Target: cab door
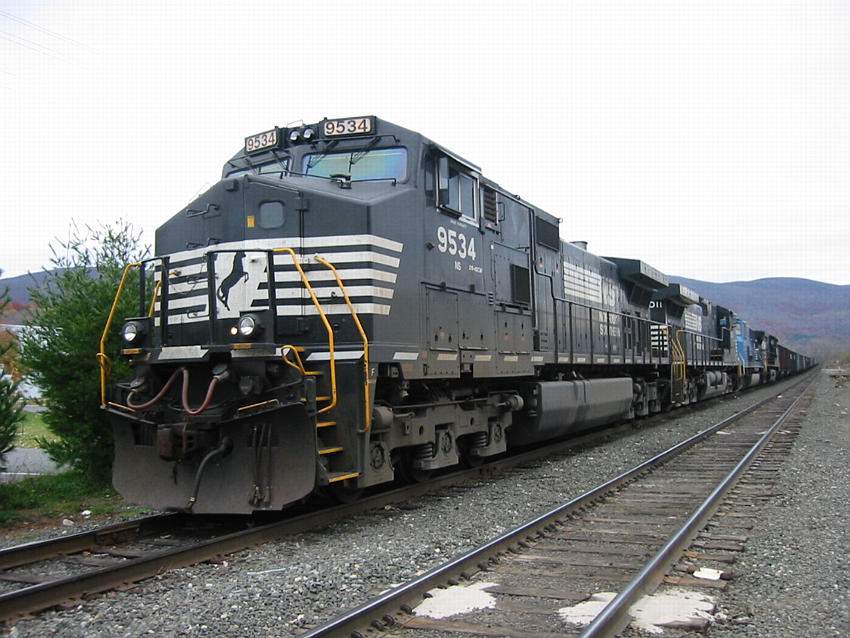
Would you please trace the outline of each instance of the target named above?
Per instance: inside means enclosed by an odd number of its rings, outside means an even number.
[[[462,363],[471,363],[477,353],[491,349],[493,329],[492,314],[488,307],[484,264],[489,254],[478,220],[480,213],[478,174],[473,168],[437,152],[429,161],[430,179],[436,187],[430,190],[430,199],[423,219],[425,240],[423,294],[426,304],[425,330],[424,341],[429,344],[428,376],[457,377]]]

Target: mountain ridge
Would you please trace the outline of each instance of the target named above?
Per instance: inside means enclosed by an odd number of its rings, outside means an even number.
[[[670,281],[684,284],[715,303],[732,309],[754,327],[779,337],[781,342],[796,350],[822,359],[850,352],[850,285],[840,285],[803,278],[786,277],[762,278],[754,280],[716,283],[676,276],[671,276]]]

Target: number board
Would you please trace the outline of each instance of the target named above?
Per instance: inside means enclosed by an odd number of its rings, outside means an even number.
[[[244,149],[246,153],[254,153],[278,146],[278,130],[276,128],[271,130],[254,135],[245,138],[245,144]]]
[[[325,136],[333,138],[363,135],[368,135],[373,133],[375,128],[373,117],[358,117],[332,120],[325,120],[322,124],[322,130]]]

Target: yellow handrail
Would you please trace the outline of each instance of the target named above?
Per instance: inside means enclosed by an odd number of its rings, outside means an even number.
[[[106,353],[106,345],[113,320],[130,271],[133,269],[141,266],[141,262],[135,262],[126,265],[124,269],[105,325],[102,333],[99,345],[99,351],[96,356],[100,369],[100,381],[101,403],[102,407],[106,405],[107,381],[108,373],[110,365],[109,359]]]
[[[338,285],[358,331],[363,344],[364,380],[365,432],[370,432],[372,413],[370,403],[370,392],[369,385],[370,379],[369,348],[368,339],[360,321],[357,313],[350,299],[345,286],[336,269],[335,266],[320,256],[316,256],[316,260],[327,267],[332,273]]]
[[[335,347],[333,330],[321,305],[308,279],[299,262],[298,257],[294,250],[288,247],[283,247],[272,250],[276,253],[285,253],[289,254],[300,276],[301,280],[309,295],[314,306],[315,307],[324,326],[328,337],[329,353],[330,382],[331,390],[331,400],[329,404],[321,409],[317,410],[317,414],[328,412],[336,406],[337,400],[337,395],[335,361]]]
[[[681,380],[684,384],[686,380],[686,371],[687,365],[685,352],[678,340],[679,331],[674,330],[673,331],[673,337],[670,341],[671,345],[675,351],[676,361],[673,365],[674,367],[674,371],[679,370]]]
[[[158,295],[161,289],[162,279],[161,279],[156,282],[153,292],[152,298],[149,307],[147,315],[149,317],[153,317],[154,312],[155,308],[155,303]]]
[[[299,371],[302,375],[306,375],[307,373],[306,369],[305,369],[299,353],[295,346],[287,344],[282,347],[283,353],[282,358],[285,363]],[[294,363],[288,359],[287,354],[290,351],[294,353],[296,361]]]

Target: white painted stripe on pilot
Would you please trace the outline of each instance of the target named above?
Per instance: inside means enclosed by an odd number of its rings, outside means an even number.
[[[503,358],[505,362],[517,362],[518,360],[518,356],[516,355],[505,355]]]
[[[168,305],[169,310],[171,310],[196,306],[203,306],[205,313],[206,311],[208,295],[204,294],[176,299],[169,298]],[[159,313],[160,307],[160,303],[158,300],[155,304],[155,311]]]
[[[403,243],[392,240],[379,236],[368,234],[363,235],[345,235],[314,237],[305,237],[293,240],[291,247],[295,248],[301,246],[307,248],[335,246],[370,245],[400,253],[403,252]]]
[[[377,280],[395,283],[398,275],[395,273],[368,268],[336,269],[343,283],[350,280]],[[295,270],[291,271],[275,272],[275,282],[287,283],[292,282],[301,283],[300,274]],[[305,273],[311,282],[324,281],[330,281],[335,279],[333,273],[328,270],[320,270],[318,271],[308,271]]]
[[[296,250],[302,248],[320,248],[342,246],[369,245],[399,253],[403,252],[403,244],[380,236],[365,234],[363,235],[342,235],[311,237],[268,238],[233,241],[168,254],[172,262],[185,261],[201,258],[210,251],[231,250],[272,250],[276,248],[292,248]]]
[[[280,316],[294,316],[307,315],[314,316],[318,314],[316,308],[311,304],[304,306],[299,305],[287,306],[277,306],[277,314]],[[391,309],[390,305],[370,303],[352,303],[353,307],[358,314],[369,314],[388,315]],[[325,314],[351,314],[346,304],[321,304]]]
[[[345,287],[350,297],[374,297],[388,299],[392,299],[394,295],[393,289],[370,286]],[[206,312],[207,293],[195,296],[169,300],[168,304],[169,310],[197,306],[203,306]],[[297,288],[276,289],[275,295],[277,299],[309,299],[309,295],[305,289]],[[334,298],[344,300],[341,290],[336,287],[314,289],[319,300]],[[261,310],[268,307],[266,303],[262,306],[252,306],[251,310]],[[155,311],[159,311],[161,302],[155,302]],[[268,299],[262,299],[265,303]]]
[[[419,352],[395,352],[393,356],[393,360],[417,360],[419,356]]]
[[[158,356],[158,360],[168,359],[185,358],[201,358],[206,355],[207,350],[201,346],[197,345],[189,345],[185,346],[166,346],[161,349]]]
[[[314,316],[318,314],[314,306],[291,305],[293,306],[277,306],[277,316]],[[390,314],[391,305],[368,303],[354,303],[353,306],[356,312],[360,315],[372,314],[385,316]],[[180,325],[186,323],[195,323],[209,320],[208,315],[190,317],[185,314],[169,314],[168,325]],[[351,314],[346,304],[341,304],[322,304],[324,312],[329,315]],[[160,323],[157,316],[154,323],[157,327]]]
[[[355,263],[362,262],[380,264],[396,268],[398,267],[400,262],[399,258],[386,255],[372,251],[352,251],[350,252],[337,252],[319,253],[304,255],[300,255],[300,262],[306,264],[316,264],[321,263],[315,258],[320,257],[334,265],[341,263]],[[291,257],[287,254],[275,254],[274,259],[276,265],[292,265]]]
[[[338,273],[343,282],[354,280],[365,280],[382,281],[395,284],[398,274],[369,268],[356,269],[338,269]],[[169,283],[168,290],[170,294],[181,294],[189,292],[205,290],[207,285],[206,276],[195,281],[175,283]],[[300,273],[293,271],[275,272],[275,283],[280,284],[292,284],[301,285]],[[329,269],[322,271],[312,271],[306,272],[308,279],[311,283],[336,280],[333,274]],[[192,272],[182,272],[180,276],[199,274],[201,266],[185,266],[186,271],[192,269]]]
[[[559,355],[558,358],[558,363],[569,363],[570,361],[570,356],[568,355]]]
[[[537,355],[533,355],[530,360],[535,363],[543,362],[545,357]]]
[[[328,261],[334,266],[344,263],[366,263],[379,264],[393,268],[397,268],[400,263],[399,258],[372,251],[352,251],[348,252],[334,252],[307,254],[299,255],[299,264],[321,264],[315,257],[321,257]],[[197,283],[205,284],[206,263],[180,265],[169,269],[172,278],[199,275],[204,275],[204,279]],[[292,266],[291,256],[285,253],[278,253],[274,255],[273,260],[276,266]],[[294,274],[300,278],[296,270],[292,270]],[[331,270],[325,271],[332,277]],[[228,262],[233,260],[225,260],[225,264],[229,266]],[[339,268],[337,272],[343,272]],[[216,271],[220,271],[217,266]]]
[[[198,263],[174,267],[169,269],[169,279],[172,279],[176,277],[199,275],[203,273],[203,277],[192,283],[196,285],[206,285],[206,263]],[[158,281],[161,273],[157,272],[154,277],[155,281]],[[170,284],[169,288],[176,284]]]
[[[178,283],[169,283],[168,289],[169,295],[191,293],[193,292],[199,295],[206,295],[207,282],[205,277],[202,281],[198,282]],[[158,299],[162,294],[158,292]]]
[[[363,350],[358,351],[335,351],[335,360],[359,360],[363,355]],[[310,361],[326,361],[330,360],[330,352],[313,352],[308,355],[307,360]]]
[[[205,314],[198,316],[189,316],[185,314],[169,314],[168,325],[179,325],[188,323],[209,322],[209,317]],[[155,325],[159,326],[159,319],[158,316],[155,320]]]
[[[488,354],[485,355],[481,354],[476,354],[474,357],[474,361],[477,362],[488,362],[492,360],[492,355]]]
[[[456,353],[440,353],[437,357],[437,361],[453,361],[457,360],[458,354]]]
[[[583,363],[587,361],[587,358],[582,356],[580,357],[576,356],[574,359],[576,363]]]

